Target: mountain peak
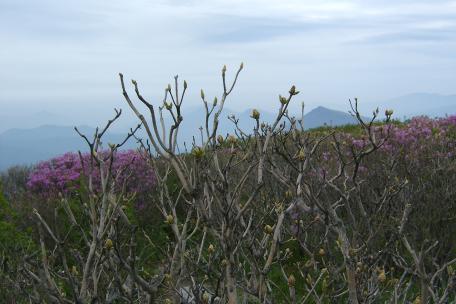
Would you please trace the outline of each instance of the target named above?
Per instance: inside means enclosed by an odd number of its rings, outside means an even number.
[[[334,110],[327,108],[323,106],[317,106],[317,107],[311,110],[310,112],[315,111],[334,111]]]
[[[355,119],[349,114],[344,112],[331,109],[322,106],[318,106],[309,112],[305,115],[304,120],[306,128],[311,128],[318,127],[324,125],[336,126],[337,125],[353,124],[356,123]]]

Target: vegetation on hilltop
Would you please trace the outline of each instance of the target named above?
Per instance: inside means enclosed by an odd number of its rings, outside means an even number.
[[[358,126],[328,127],[304,131],[302,119],[288,116],[288,105],[299,92],[293,85],[286,96],[279,96],[277,116],[272,124],[262,123],[260,111],[253,110],[251,117],[256,124],[253,132],[241,129],[236,118],[231,118],[236,130],[233,135],[225,136],[217,132],[223,108],[242,70],[243,64],[236,72],[232,84],[226,81],[227,67],[222,68],[222,95],[211,100],[201,91],[206,117],[201,132],[190,146],[178,147],[177,138],[184,116],[181,107],[188,86],[186,81],[180,87],[178,79],[166,88],[163,104],[155,107],[141,93],[138,83],[132,79],[134,94],[148,110],[148,119],[139,112],[120,74],[122,93],[148,135],[147,140],[138,138],[139,149],[123,157],[118,150],[123,144],[102,145],[104,133],[120,115],[121,111],[92,137],[80,134],[90,150],[87,154],[67,155],[39,164],[28,174],[28,183],[19,178],[16,188],[13,175],[3,177],[10,208],[19,216],[0,216],[0,223],[34,230],[25,239],[32,246],[19,246],[20,253],[7,246],[1,253],[5,265],[15,272],[2,271],[0,277],[7,298],[29,303],[391,303],[446,303],[455,301],[456,259],[456,189],[453,185],[456,177],[456,116],[437,119],[418,117],[404,123],[392,120],[393,111],[386,111],[382,123],[375,121],[381,113],[374,111],[372,120],[365,120],[358,112],[358,99],[350,102]],[[2,227],[0,234],[10,240],[19,238]],[[171,126],[161,124],[163,115],[169,115],[173,122]],[[136,137],[136,129],[132,129],[126,138]]]

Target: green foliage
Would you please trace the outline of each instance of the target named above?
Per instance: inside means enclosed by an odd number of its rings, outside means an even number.
[[[0,248],[4,251],[8,251],[19,248],[24,248],[28,247],[33,243],[31,239],[29,232],[21,231],[15,222],[19,216],[15,213],[4,198],[1,185],[0,186]]]
[[[455,220],[456,208],[454,202],[456,191],[450,186],[456,175],[456,158],[449,157],[436,161],[432,153],[434,146],[430,146],[421,154],[417,154],[415,158],[423,161],[414,165],[414,158],[406,159],[407,149],[400,150],[398,163],[391,167],[387,154],[376,154],[368,157],[363,165],[368,166],[362,178],[370,182],[360,184],[359,201],[368,201],[369,197],[380,195],[380,189],[387,189],[393,179],[401,180],[408,179],[407,197],[397,196],[391,201],[386,202],[378,217],[373,217],[370,223],[379,229],[364,251],[354,258],[367,264],[369,255],[381,251],[397,231],[398,220],[400,220],[405,202],[413,202],[413,211],[404,230],[414,247],[418,248],[428,240],[438,241],[439,250],[426,261],[430,266],[436,260],[444,260],[456,253],[456,224]],[[325,242],[321,238],[324,233],[322,224],[315,221],[313,216],[304,215],[300,219],[304,220],[304,225],[308,231],[305,241],[310,251],[304,252],[296,237],[280,244],[280,258],[284,258],[283,271],[275,262],[266,276],[274,283],[273,292],[275,301],[280,303],[289,301],[288,283],[284,275],[293,275],[296,279],[296,293],[298,298],[306,295],[306,287],[312,286],[305,280],[317,280],[323,269],[330,265],[343,265],[343,258],[333,235],[325,236]],[[172,244],[173,235],[169,224],[165,223],[163,216],[157,209],[159,191],[150,191],[143,206],[139,209],[133,198],[123,199],[121,207],[132,224],[139,227],[136,234],[137,255],[140,275],[147,279],[156,274],[163,258],[163,249]],[[12,263],[17,263],[20,256],[25,252],[29,253],[34,251],[36,246],[29,232],[23,230],[19,224],[24,214],[9,205],[0,191],[0,255],[16,258]],[[261,218],[261,223],[251,229],[262,235],[264,223],[274,226],[276,211],[266,213],[255,206],[270,206],[282,202],[288,206],[293,195],[283,198],[286,189],[266,176],[264,182],[268,185],[253,204],[256,219]],[[90,198],[84,181],[78,180],[80,186],[77,195],[69,199],[69,205],[77,220],[84,229],[89,229],[89,220],[82,202]],[[326,303],[325,292],[336,294],[343,286],[345,278],[343,272],[338,269],[338,278],[326,273],[314,288],[316,293],[323,296],[322,303]],[[62,231],[71,231],[71,225],[60,201],[52,201],[39,207],[49,209],[45,217],[52,219],[56,207],[57,221],[50,221],[52,226],[59,225]],[[311,140],[334,130],[339,133],[347,134],[356,139],[363,134],[363,130],[355,124],[337,127],[321,127],[312,130],[310,136]],[[220,153],[222,158],[230,157],[226,151],[232,145],[226,140],[220,144],[220,150],[186,155],[182,158],[189,164],[200,161],[211,153]],[[216,254],[221,245],[213,235],[207,235],[202,257],[209,261],[209,255],[206,249],[208,244],[214,244],[217,270],[223,273],[222,256]],[[179,180],[174,171],[170,171],[166,182],[167,194],[175,201],[181,188]],[[73,229],[66,240],[69,248],[83,248],[84,244],[78,231]],[[413,264],[412,259],[400,242],[396,240],[395,247],[408,264]],[[235,144],[238,149],[237,158],[255,143],[238,140]],[[187,243],[189,251],[196,249],[202,237],[202,228],[195,233],[194,241]],[[306,177],[309,187],[319,188],[318,179],[314,175]],[[244,205],[251,194],[248,189],[239,196],[240,207]],[[357,227],[348,227],[348,234],[358,234],[362,238],[365,231]],[[180,204],[177,208],[177,218],[181,219],[185,217],[185,204]],[[449,139],[456,139],[456,128],[450,125],[446,134]],[[381,301],[386,301],[390,295],[391,289],[385,283]],[[413,300],[420,292],[414,284],[410,289],[409,300]],[[387,256],[377,264],[388,267],[395,263]],[[295,219],[286,218],[286,229],[296,224]],[[367,214],[375,214],[377,206],[366,206]],[[400,278],[400,273],[390,272],[387,280]],[[319,151],[323,153],[329,151],[330,145],[322,144]],[[326,191],[328,201],[335,201],[334,194]],[[440,137],[438,129],[431,129],[432,137]],[[330,171],[335,164],[329,160],[325,163]],[[354,209],[353,214],[356,219],[364,216]],[[349,215],[341,209],[341,217],[344,221]],[[283,134],[283,142],[292,148],[287,137]],[[206,274],[204,268],[195,274],[202,277]],[[319,256],[317,251],[324,247],[326,254]],[[394,126],[405,126],[401,121],[393,121]],[[316,160],[316,165],[320,165],[323,159],[320,155]],[[347,301],[347,296],[341,296],[339,301]],[[238,178],[235,171],[232,176],[234,181]],[[69,287],[61,282],[63,291]],[[415,280],[412,274],[406,280]],[[6,292],[0,285],[0,293]],[[238,262],[243,263],[247,261],[242,258]],[[376,122],[375,126],[381,126],[381,122]],[[33,227],[34,223],[29,223],[28,228]],[[126,225],[120,229],[130,229]],[[283,257],[288,250],[288,257]],[[299,273],[303,268],[304,274]]]
[[[24,255],[35,251],[36,245],[32,239],[30,228],[25,231],[21,230],[17,223],[18,216],[12,209],[4,198],[1,183],[0,186],[0,294],[2,295],[2,299],[11,303],[17,300],[17,293],[20,292],[10,286],[10,282],[14,281],[18,271],[18,268]]]
[[[363,128],[360,125],[356,124],[345,124],[347,125],[333,126],[323,126],[310,129],[309,131],[317,135],[328,133],[331,131],[335,131],[338,133],[349,134],[356,137],[364,134]],[[390,123],[394,126],[398,126],[398,127],[407,125],[406,124],[406,122],[403,122],[399,120],[391,120]],[[372,126],[380,126],[384,125],[384,122],[380,121],[375,121]]]

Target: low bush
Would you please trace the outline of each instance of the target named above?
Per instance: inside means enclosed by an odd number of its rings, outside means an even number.
[[[235,134],[226,136],[217,133],[224,106],[243,68],[241,64],[230,85],[225,79],[226,67],[222,69],[223,90],[220,97],[208,102],[204,92],[200,93],[206,114],[200,136],[202,144],[193,143],[186,154],[180,151],[177,139],[184,115],[181,107],[187,88],[185,80],[181,90],[176,76],[175,87],[167,86],[164,104],[156,108],[141,95],[137,81],[131,80],[135,95],[150,111],[151,121],[146,120],[128,94],[123,75],[120,75],[122,93],[148,135],[146,140],[140,138],[138,152],[120,152],[121,143],[104,150],[99,146],[104,132],[120,116],[120,112],[90,141],[82,134],[88,145],[89,154],[68,154],[37,165],[32,171],[27,182],[28,195],[48,208],[32,210],[36,233],[33,239],[40,250],[30,250],[32,258],[21,260],[22,272],[13,282],[26,282],[25,298],[31,302],[68,303],[158,303],[398,303],[447,303],[455,301],[456,219],[454,181],[456,177],[456,116],[437,119],[418,117],[403,123],[392,120],[392,111],[388,110],[380,123],[378,110],[369,122],[360,115],[357,100],[349,102],[359,126],[304,130],[301,118],[289,117],[288,105],[299,92],[293,85],[286,96],[279,96],[277,116],[273,124],[262,123],[260,111],[251,111],[255,126],[252,132],[241,130],[237,120],[233,118]],[[168,128],[163,124],[162,115],[170,115],[172,123]],[[132,129],[127,138],[134,137],[137,129]]]

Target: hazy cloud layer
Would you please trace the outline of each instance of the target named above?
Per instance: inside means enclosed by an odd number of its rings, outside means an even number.
[[[117,73],[121,71],[129,78],[136,78],[150,100],[161,100],[164,87],[177,73],[190,82],[189,104],[198,104],[198,91],[204,87],[209,95],[219,94],[221,86],[219,75],[221,66],[226,63],[231,72],[244,60],[246,68],[228,106],[234,108],[258,107],[272,110],[277,103],[276,95],[287,91],[291,84],[296,84],[301,90],[300,100],[304,101],[311,107],[322,105],[346,110],[348,97],[359,96],[362,100],[375,101],[413,92],[437,92],[447,94],[454,93],[456,62],[456,1],[360,0],[307,1],[299,0],[263,1],[229,0],[181,1],[112,0],[108,1],[80,0],[67,1],[49,0],[0,0],[0,103],[2,114],[17,115],[28,114],[38,111],[47,111],[72,118],[69,124],[87,123],[95,119],[103,119],[109,115],[109,109],[115,106],[124,106],[119,90]]]

